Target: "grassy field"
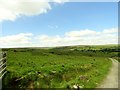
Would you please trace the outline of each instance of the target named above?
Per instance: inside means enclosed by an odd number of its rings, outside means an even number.
[[[97,46],[76,46],[64,47],[48,48],[44,49],[40,48],[24,48],[19,49],[15,48],[11,49],[4,49],[4,51],[7,50],[7,59],[8,57],[7,64],[7,69],[8,73],[6,75],[3,80],[3,87],[20,88],[73,88],[73,85],[77,84],[83,88],[94,88],[104,79],[108,72],[110,67],[111,67],[112,63],[109,59],[109,57],[117,57],[118,53],[112,49],[116,49],[117,45],[113,46],[114,45],[107,47],[111,50],[106,49],[107,46],[103,47]]]

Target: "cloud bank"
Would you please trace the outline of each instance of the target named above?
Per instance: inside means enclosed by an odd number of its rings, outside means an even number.
[[[17,47],[17,46],[19,47],[24,46],[28,46],[26,45],[31,44],[33,43],[29,41],[33,38],[30,37],[34,35],[31,33],[19,33],[21,34],[13,35],[5,36],[0,38],[0,41],[1,47]]]
[[[106,29],[98,32],[98,31],[91,30],[87,29],[83,30],[77,30],[66,32],[65,31],[64,36],[57,35],[53,36],[45,35],[37,35],[39,36],[34,35],[31,33],[22,33],[15,35],[5,36],[1,38],[0,39],[1,47],[48,47],[59,46],[76,45],[96,45],[113,44],[117,44],[118,42],[118,29],[116,28],[112,28],[110,29]]]

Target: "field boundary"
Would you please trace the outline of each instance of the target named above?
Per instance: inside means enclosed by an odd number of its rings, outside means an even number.
[[[7,68],[6,63],[7,63],[6,60],[7,60],[6,53],[3,53],[2,58],[0,60],[0,81],[7,72],[6,69]]]

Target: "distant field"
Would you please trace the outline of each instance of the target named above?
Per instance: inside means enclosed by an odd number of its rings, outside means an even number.
[[[64,47],[48,48],[44,49],[40,48],[34,48],[12,49],[4,49],[4,51],[7,51],[7,59],[8,57],[7,64],[7,70],[8,72],[3,80],[3,86],[5,87],[18,88],[72,88],[73,85],[77,84],[82,87],[85,88],[95,88],[104,78],[107,74],[112,63],[109,59],[109,57],[118,57],[117,45],[113,46],[114,45],[110,46],[106,49],[107,46],[102,47],[98,46],[76,46]]]

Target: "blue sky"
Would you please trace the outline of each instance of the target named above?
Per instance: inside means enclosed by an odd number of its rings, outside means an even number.
[[[34,15],[29,16],[25,15],[21,15],[13,20],[4,20],[0,23],[2,23],[2,36],[4,37],[6,36],[17,35],[21,33],[30,33],[34,35],[30,38],[40,37],[40,41],[42,37],[45,38],[50,38],[50,40],[55,38],[57,38],[55,37],[64,39],[65,36],[66,38],[66,33],[71,33],[75,31],[79,32],[77,33],[82,33],[82,31],[92,31],[103,34],[101,33],[105,31],[105,28],[108,32],[109,30],[109,29],[116,35],[114,32],[118,26],[118,9],[117,2],[76,2],[67,2],[65,3],[59,4],[61,3],[49,3],[49,4],[51,7],[52,8],[45,13]],[[104,40],[104,44],[111,44],[112,42],[105,43],[105,41]],[[32,42],[36,40],[34,40],[29,41]],[[42,42],[42,43],[44,47],[44,42]],[[63,43],[62,41],[62,45],[64,45]],[[57,45],[59,44],[55,44],[55,46]],[[80,39],[81,38],[77,39],[80,40]],[[71,42],[70,46],[72,44]],[[113,43],[115,43],[114,41]],[[71,39],[71,36],[70,37]],[[92,39],[91,40],[92,42]],[[51,44],[50,45],[51,47]]]
[[[62,35],[64,32],[72,30],[86,29],[101,30],[114,27],[117,27],[117,19],[118,21],[117,12],[117,3],[94,3],[94,2],[89,3],[75,2],[74,3],[68,2],[70,3],[65,3],[61,5],[55,5],[53,4],[52,8],[54,8],[46,13],[48,14],[37,15],[39,16],[23,17],[19,18],[14,21],[4,21],[2,25],[3,31],[3,33],[1,34],[6,35],[17,34],[22,32],[22,33],[26,32],[30,32],[36,34],[43,34],[54,35],[58,34]],[[57,27],[57,28],[54,27],[58,26]],[[51,25],[51,29],[50,27]]]

